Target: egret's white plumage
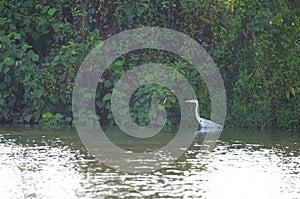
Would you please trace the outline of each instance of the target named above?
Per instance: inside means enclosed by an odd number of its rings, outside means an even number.
[[[199,108],[198,100],[193,99],[191,100],[187,100],[186,102],[190,103],[194,103],[196,104],[195,111],[196,118],[199,123],[201,127],[201,128],[205,128],[222,129],[223,127],[223,126],[214,122],[200,117],[199,113],[198,112],[198,106]]]

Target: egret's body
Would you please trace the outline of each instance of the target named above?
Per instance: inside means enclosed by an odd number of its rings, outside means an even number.
[[[192,100],[188,100],[185,102],[194,103],[196,104],[195,111],[196,118],[199,123],[201,127],[201,128],[205,128],[222,129],[223,127],[223,126],[214,122],[200,117],[199,113],[198,112],[198,106],[199,108],[198,100],[194,100],[194,99]]]

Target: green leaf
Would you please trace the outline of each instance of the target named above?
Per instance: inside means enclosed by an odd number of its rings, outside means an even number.
[[[286,94],[287,99],[291,98],[290,97],[290,93],[287,89]]]
[[[104,84],[104,87],[110,87],[112,84],[110,80],[106,80]]]
[[[156,98],[152,98],[151,104],[159,104],[160,103],[160,99],[155,97]]]
[[[36,90],[35,95],[35,97],[40,98],[44,93],[45,92],[41,89],[37,89],[39,90]]]
[[[46,119],[47,118],[52,118],[53,116],[53,114],[48,112],[46,114],[45,112],[42,116],[42,118]]]
[[[103,102],[97,101],[96,102],[97,107],[98,107],[102,108],[103,106]]]
[[[57,54],[54,59],[54,61],[58,61],[60,58]]]
[[[139,100],[139,102],[143,103],[147,100],[143,97],[140,97]]]
[[[113,117],[113,116],[110,112],[107,116],[107,119],[112,119]]]
[[[289,86],[289,90],[292,95],[295,96],[295,88],[291,86]]]
[[[107,93],[103,98],[103,101],[107,101],[111,99],[111,93]]]
[[[37,61],[39,60],[39,55],[38,55],[34,53],[32,53],[31,56],[32,61],[36,62]]]
[[[4,68],[3,73],[6,74],[7,74],[7,73],[10,69],[11,68],[8,67]]]
[[[4,81],[7,83],[11,83],[11,79],[12,79],[10,75],[5,75],[4,77]]]
[[[21,38],[21,34],[15,33],[14,35],[14,39],[19,40]]]
[[[6,84],[3,82],[1,82],[0,85],[0,90],[2,90],[6,88]],[[0,100],[2,96],[1,95],[0,93]]]
[[[0,18],[0,25],[4,25],[7,21],[7,19],[5,18]]]
[[[5,105],[5,100],[0,98],[0,106]]]
[[[164,106],[168,108],[171,107],[171,101],[173,100],[167,99],[166,98],[164,105]]]
[[[160,104],[157,105],[159,106],[157,106],[159,110],[164,110],[166,108]]]
[[[51,7],[49,6],[45,6],[41,7],[41,13],[43,13],[47,12],[47,10]]]
[[[47,13],[51,16],[52,16],[56,13],[57,9],[56,8],[53,8],[49,9]]]
[[[76,57],[71,57],[69,60],[70,63],[73,64],[76,62]]]
[[[3,62],[8,65],[13,65],[14,61],[14,59],[13,61],[10,57],[6,57],[6,59],[5,57]]]
[[[170,100],[172,103],[176,103],[176,99],[175,96],[171,96],[170,99]]]
[[[26,43],[24,43],[21,48],[22,48],[23,51],[25,51],[29,48],[31,48],[31,46],[30,46]]]
[[[116,61],[115,63],[114,61],[114,66],[122,66],[123,65],[123,61]]]

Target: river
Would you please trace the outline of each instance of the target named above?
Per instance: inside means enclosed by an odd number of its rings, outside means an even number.
[[[176,162],[154,172],[142,173],[129,173],[115,170],[103,165],[87,152],[74,129],[52,130],[29,126],[0,126],[0,199],[59,198],[69,199],[84,198],[204,198],[213,199],[254,198],[291,199],[300,198],[300,133],[289,131],[225,130],[222,133],[213,150],[204,156],[200,149],[204,134],[197,134],[192,144],[183,155]],[[114,136],[117,141],[118,136]]]

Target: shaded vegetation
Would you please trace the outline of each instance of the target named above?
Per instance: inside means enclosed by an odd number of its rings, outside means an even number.
[[[152,26],[169,28],[185,33],[200,43],[212,56],[222,74],[226,89],[228,104],[227,125],[237,127],[253,127],[300,128],[300,101],[299,97],[300,85],[300,3],[295,0],[229,0],[225,1],[211,0],[157,0],[153,1],[147,0],[137,1],[131,0],[101,1],[73,0],[35,1],[31,0],[21,1],[4,1],[0,0],[0,122],[29,123],[41,123],[45,125],[72,124],[71,101],[72,89],[77,70],[85,57],[97,44],[116,33],[133,28]],[[157,50],[142,50],[124,55],[114,62],[104,74],[103,81],[98,87],[96,106],[102,124],[108,126],[114,123],[110,108],[110,99],[112,90],[118,79],[130,69],[140,64],[153,62],[165,64],[179,71],[190,82],[198,96],[202,116],[209,118],[210,111],[209,93],[199,74],[187,63],[174,54]],[[133,119],[141,125],[146,125],[149,118],[146,105],[154,101],[169,111],[168,125],[176,126],[179,112],[176,98],[168,89],[153,85],[146,85],[136,91],[130,103]]]

